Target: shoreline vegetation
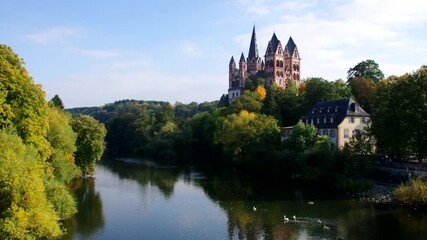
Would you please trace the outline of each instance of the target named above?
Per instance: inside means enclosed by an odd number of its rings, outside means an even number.
[[[423,66],[412,73],[374,81],[364,76],[355,66],[346,82],[342,80],[330,81],[318,77],[305,79],[299,87],[291,80],[285,90],[274,85],[267,89],[263,88],[263,79],[249,78],[246,82],[244,94],[231,104],[224,96],[219,101],[189,104],[154,101],[123,100],[100,107],[65,109],[58,94],[47,103],[41,86],[36,84],[27,72],[21,59],[7,45],[0,45],[0,141],[4,144],[0,153],[0,195],[3,200],[0,206],[0,239],[58,238],[62,233],[60,221],[71,217],[76,211],[75,202],[68,188],[72,178],[90,176],[95,170],[95,164],[104,152],[113,157],[131,156],[175,161],[184,164],[264,178],[273,177],[285,182],[295,182],[325,188],[342,194],[366,191],[373,185],[371,179],[379,154],[399,159],[409,156],[415,157],[421,165],[427,154],[427,104],[427,66]],[[372,114],[369,129],[351,139],[344,149],[336,149],[325,136],[319,136],[315,126],[301,122],[300,117],[312,108],[316,102],[352,97]],[[426,205],[426,178],[416,178],[396,191],[399,200],[408,205]],[[280,141],[280,126],[294,126],[294,131],[288,140]],[[375,186],[371,193],[383,195],[383,190]],[[394,198],[387,193],[383,199]]]

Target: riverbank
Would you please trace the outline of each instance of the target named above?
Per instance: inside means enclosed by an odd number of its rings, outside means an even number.
[[[367,202],[378,203],[388,204],[395,203],[397,204],[397,199],[393,189],[398,186],[390,185],[383,185],[379,183],[374,183],[372,187],[370,189],[363,192],[357,193],[353,196],[357,199],[361,201]]]

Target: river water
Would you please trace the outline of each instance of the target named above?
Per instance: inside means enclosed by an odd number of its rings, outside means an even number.
[[[79,210],[74,219],[64,223],[68,231],[64,239],[190,239],[357,239],[427,239],[427,213],[421,210],[379,205],[350,200],[331,200],[323,194],[300,189],[281,183],[252,179],[243,180],[233,176],[203,174],[191,169],[182,169],[171,166],[158,166],[130,159],[112,161],[102,161],[97,165],[95,178],[77,182],[74,188]],[[284,221],[284,214],[289,220]]]

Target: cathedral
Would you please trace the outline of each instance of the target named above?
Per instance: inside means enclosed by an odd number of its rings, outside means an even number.
[[[248,57],[245,59],[243,52],[237,66],[233,56],[231,58],[229,65],[229,78],[228,101],[231,102],[235,101],[243,92],[246,80],[250,77],[260,77],[265,79],[264,86],[267,90],[271,84],[275,84],[280,87],[285,88],[290,80],[294,81],[298,86],[300,83],[300,56],[296,45],[291,36],[284,48],[274,32],[271,39],[268,43],[263,60],[259,55],[256,39],[255,27],[254,25],[250,43]]]

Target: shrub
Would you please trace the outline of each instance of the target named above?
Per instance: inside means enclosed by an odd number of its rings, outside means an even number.
[[[398,200],[403,203],[407,205],[427,205],[427,182],[426,178],[420,177],[410,178],[406,185],[402,185],[398,187],[395,191]]]

